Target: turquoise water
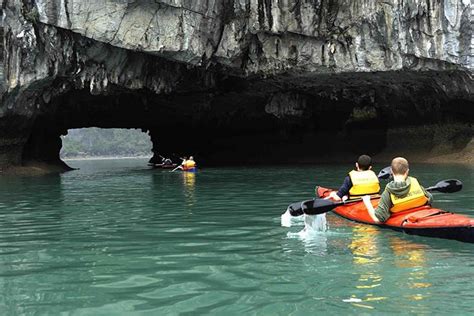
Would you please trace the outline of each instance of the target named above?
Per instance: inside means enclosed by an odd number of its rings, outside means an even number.
[[[0,178],[0,310],[2,315],[172,315],[176,314],[255,315],[366,314],[397,312],[409,314],[451,313],[455,315],[473,313],[472,296],[474,292],[474,245],[453,241],[411,236],[370,226],[357,225],[328,213],[329,231],[304,239],[287,235],[301,230],[302,226],[286,228],[280,226],[280,217],[289,203],[311,197],[314,185],[338,186],[349,166],[277,167],[255,168],[215,168],[200,170],[196,175],[148,169],[145,160],[71,161],[71,165],[82,169],[56,176]],[[474,216],[474,167],[415,165],[410,169],[426,187],[444,178],[460,178],[464,183],[463,191],[453,194],[436,195],[436,207]]]

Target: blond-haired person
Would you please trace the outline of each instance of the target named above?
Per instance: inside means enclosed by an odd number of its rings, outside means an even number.
[[[374,209],[370,201],[370,196],[364,196],[363,198],[364,202],[370,215],[374,221],[382,223],[388,220],[391,214],[400,212],[432,203],[432,195],[421,186],[416,178],[409,176],[409,165],[407,160],[402,157],[397,157],[392,160],[391,167],[393,177],[393,181],[389,182],[386,186],[384,191],[381,196],[378,206]]]

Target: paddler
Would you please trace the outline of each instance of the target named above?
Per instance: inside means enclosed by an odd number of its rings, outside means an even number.
[[[188,160],[186,157],[182,158],[182,162],[180,166],[178,168],[184,171],[194,171],[196,167],[196,163],[194,160],[193,156],[190,156]]]
[[[182,161],[180,166],[177,167],[177,169],[184,170],[187,160],[188,160],[186,156],[185,156],[181,158]]]
[[[347,175],[342,185],[336,193],[336,191],[330,192],[329,198],[338,201],[345,200],[348,198],[358,197],[366,195],[378,194],[380,190],[380,186],[378,177],[372,170],[372,160],[370,156],[366,155],[361,155],[355,164],[356,168]]]
[[[185,160],[182,165],[184,171],[191,171],[195,169],[196,167],[196,162],[194,160],[193,156],[190,156],[189,159]]]
[[[164,165],[171,165],[173,164],[171,159],[163,157],[164,156],[160,156],[162,157],[162,159],[161,163]]]
[[[407,160],[402,157],[392,159],[391,168],[393,180],[387,184],[378,205],[375,210],[370,202],[370,196],[364,196],[363,199],[365,205],[370,215],[375,222],[380,222],[382,223],[388,220],[391,214],[426,205],[431,205],[433,199],[432,195],[421,186],[416,178],[408,176],[409,172],[409,165]]]

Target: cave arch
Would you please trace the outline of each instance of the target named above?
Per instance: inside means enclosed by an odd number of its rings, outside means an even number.
[[[217,163],[283,161],[350,160],[360,152],[378,153],[386,147],[430,150],[438,143],[464,144],[473,134],[473,85],[469,46],[472,31],[467,28],[469,13],[463,1],[452,5],[462,13],[457,24],[450,25],[452,18],[438,1],[430,1],[431,15],[415,15],[425,11],[425,3],[410,6],[402,2],[390,7],[374,2],[369,5],[340,1],[329,5],[305,6],[306,19],[301,19],[300,8],[283,5],[269,11],[273,16],[263,16],[257,6],[236,4],[228,1],[194,2],[181,6],[158,3],[138,2],[109,11],[109,6],[66,2],[59,6],[50,1],[6,1],[3,6],[5,76],[2,81],[2,104],[0,108],[0,167],[16,166],[34,160],[60,164],[58,137],[69,129],[89,126],[127,128],[140,128],[149,132],[156,150],[199,154],[204,162]],[[429,125],[463,124],[454,129],[422,126]],[[394,17],[393,23],[385,23],[384,16]],[[425,32],[437,24],[439,31]],[[423,144],[411,141],[418,137],[423,138]],[[452,45],[444,46],[445,38],[452,40]],[[407,42],[407,35],[420,40]],[[333,20],[334,7],[340,14]]]
[[[310,161],[315,157],[323,159],[335,152],[357,152],[364,143],[357,141],[358,128],[349,120],[354,106],[351,97],[338,99],[334,96],[314,95],[299,91],[276,92],[269,89],[264,93],[251,89],[241,89],[246,83],[245,79],[234,78],[236,90],[228,86],[222,91],[168,94],[158,95],[146,89],[130,90],[112,86],[105,94],[94,94],[87,88],[71,89],[50,98],[43,98],[35,117],[22,153],[23,164],[39,161],[63,166],[59,155],[61,144],[60,136],[66,134],[69,129],[92,127],[107,128],[137,128],[150,134],[155,154],[169,155],[175,153],[199,156],[201,161],[210,164],[233,164],[254,163]],[[382,135],[375,149],[372,142],[364,147],[373,153],[383,147],[383,125],[375,124],[376,129],[369,129],[369,133]]]

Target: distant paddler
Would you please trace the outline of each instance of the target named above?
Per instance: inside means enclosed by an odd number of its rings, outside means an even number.
[[[183,171],[190,172],[195,172],[196,170],[196,163],[194,160],[193,156],[190,156],[189,159],[185,160],[183,160],[183,162],[181,166]]]
[[[186,157],[181,158],[182,160],[182,161],[181,165],[177,167],[173,170],[172,171],[178,170],[179,169],[186,172],[195,172],[197,167],[195,162],[193,156],[190,156],[188,160]]]
[[[168,166],[173,165],[173,163],[171,159],[169,158],[165,158],[165,157],[160,155],[160,156],[162,159],[161,163],[162,163],[163,166]]]
[[[187,160],[187,158],[185,157],[180,157],[180,158],[182,161],[181,165],[179,165],[175,168],[172,170],[170,171],[173,172],[179,169],[182,170],[183,168],[183,166]]]

